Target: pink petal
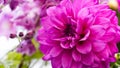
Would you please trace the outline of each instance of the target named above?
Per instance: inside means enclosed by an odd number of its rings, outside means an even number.
[[[93,15],[97,15],[99,13],[97,12],[102,13],[99,15],[103,14],[101,15],[105,14],[104,15],[107,13],[103,13],[99,12],[101,9],[108,9],[110,7],[106,4],[102,4],[104,5],[97,5],[91,6],[91,8],[89,8],[90,12],[95,14]],[[109,11],[106,12],[109,13]],[[110,12],[111,14],[111,11]]]
[[[72,56],[74,60],[75,61],[81,61],[81,54],[75,50],[72,52]]]
[[[55,10],[58,9],[54,6],[52,7],[51,7],[48,9],[47,9],[46,13],[47,11],[47,15],[52,16],[54,16],[56,14]]]
[[[68,49],[69,47],[70,49],[70,42],[68,41],[64,41],[66,42],[61,42],[61,44],[60,44],[62,48]]]
[[[86,65],[90,65],[94,62],[94,58],[93,53],[87,53],[89,54],[82,55],[82,63]]]
[[[74,0],[74,4],[73,2],[74,8],[77,10],[75,11],[79,11],[81,8],[91,6],[97,3],[97,0]]]
[[[50,52],[50,55],[53,57],[55,57],[59,55],[63,50],[61,47],[57,46],[56,46],[52,48]]]
[[[106,43],[105,42],[100,40],[97,40],[92,43],[93,45],[93,51],[98,52],[102,51],[106,46]]]
[[[110,21],[111,23],[110,19],[103,17],[96,17],[94,23],[95,24],[97,25],[98,24],[102,25],[104,28],[108,28],[110,25]],[[104,21],[104,22],[103,23],[103,21]]]
[[[90,34],[90,30],[87,30],[85,36],[81,39],[78,41],[83,41],[87,40]]]
[[[50,58],[58,56],[62,51],[63,49],[59,47],[55,47],[51,48],[50,46],[50,49],[47,45],[47,47],[44,46],[46,45],[43,45],[39,48],[43,51],[41,52],[45,52],[45,56],[42,58],[45,60],[49,60]],[[47,48],[48,49],[43,49],[46,48]]]
[[[49,54],[46,55],[42,57],[44,58],[41,59],[46,60],[50,60],[51,59],[51,55]]]
[[[98,53],[97,52],[98,55],[97,56],[101,59],[99,60],[104,61],[108,59],[110,51],[109,50],[107,46],[105,49]]]
[[[82,68],[82,63],[73,61],[71,65],[71,68]]]
[[[52,26],[60,30],[63,30],[64,28],[64,23],[57,19],[53,17],[51,19],[50,17],[51,22],[51,26]]]
[[[76,47],[76,48],[80,53],[85,54],[89,53],[92,49],[92,46],[90,42],[86,41],[86,42],[81,43],[83,44],[78,44]]]
[[[108,46],[110,49],[111,54],[110,52],[111,56],[112,55],[118,52],[119,51],[116,43],[110,43],[108,45],[110,46]]]
[[[66,53],[63,54],[62,59],[62,64],[63,68],[70,68],[72,62],[72,58],[71,54],[66,52]]]
[[[102,38],[101,36],[101,40],[104,40],[104,42],[109,42],[114,40],[115,38],[114,34],[115,35],[114,33],[107,33],[109,34],[106,33]]]
[[[61,60],[61,55],[60,55],[56,57],[51,60],[52,66],[52,68],[61,68],[62,66],[61,62],[60,58]]]
[[[77,25],[76,32],[79,34],[81,34],[83,29],[82,22],[81,23],[82,20],[78,21],[77,20]]]
[[[90,27],[91,31],[90,31],[93,39],[96,38],[98,38],[104,35],[105,34],[105,30],[102,25],[94,25]]]
[[[52,48],[52,46],[47,45],[43,45],[41,44],[39,48],[40,50],[40,52],[41,50],[43,54],[44,52],[45,55],[49,53]]]
[[[78,13],[78,18],[82,19],[82,20],[86,18],[87,15],[88,17],[89,12],[88,8],[85,8],[81,9]]]

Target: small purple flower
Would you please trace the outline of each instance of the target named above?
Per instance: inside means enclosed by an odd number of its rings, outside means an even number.
[[[30,40],[24,40],[24,42],[23,40],[18,48],[17,47],[17,52],[27,55],[31,55],[30,56],[35,53],[36,50],[35,47]]]
[[[46,60],[51,60],[52,66],[52,68],[109,68],[110,64],[110,62],[114,62],[115,60],[114,54],[119,51],[118,50],[116,44],[119,41],[120,37],[120,28],[118,25],[118,20],[116,16],[116,12],[111,10],[106,4],[98,4],[97,1],[93,0],[72,0],[74,1],[67,0],[63,0],[59,5],[51,7],[47,10],[47,16],[41,19],[42,26],[39,31],[38,33],[38,37],[37,37],[40,44],[40,49],[44,55],[43,59]]]
[[[16,27],[12,20],[13,16],[11,12],[10,6],[8,5],[6,6],[5,7],[1,9],[0,18],[0,28],[1,32],[0,30],[0,36],[7,36],[5,37],[9,38],[9,35],[12,33],[16,33]]]
[[[12,10],[12,12],[14,16],[14,20],[13,18],[14,23],[18,26],[21,26],[28,30],[32,30],[36,28],[36,25],[39,21],[40,9],[38,5],[37,6],[36,2],[32,1],[28,2],[30,1],[26,2],[25,2],[20,5],[18,5],[16,9],[15,8],[13,12]],[[39,24],[38,25],[39,27]]]

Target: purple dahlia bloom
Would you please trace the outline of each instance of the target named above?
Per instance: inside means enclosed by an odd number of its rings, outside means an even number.
[[[67,0],[63,0],[59,5],[51,7],[47,10],[47,17],[41,19],[42,27],[39,29],[38,36],[37,38],[40,44],[40,49],[44,55],[43,59],[46,60],[51,60],[52,67],[55,68],[109,68],[109,63],[115,61],[114,54],[119,51],[118,50],[116,44],[119,40],[120,34],[120,28],[118,25],[118,19],[117,19],[115,11],[112,11],[107,5],[103,4],[96,4],[98,3],[94,0],[72,0],[74,1]]]

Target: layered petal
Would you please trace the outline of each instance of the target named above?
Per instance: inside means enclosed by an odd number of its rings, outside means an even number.
[[[78,44],[76,47],[77,51],[80,53],[85,54],[89,53],[92,49],[92,45],[91,42],[87,41],[85,42],[81,43],[83,44]]]
[[[72,63],[72,57],[71,59],[72,55],[68,52],[67,53],[63,53],[62,58],[61,59],[63,68],[70,68],[70,67]]]

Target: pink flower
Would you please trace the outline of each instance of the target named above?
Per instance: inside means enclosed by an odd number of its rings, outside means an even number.
[[[52,68],[109,68],[109,63],[115,61],[114,54],[119,51],[118,50],[116,44],[119,41],[120,37],[120,28],[118,25],[118,19],[117,19],[115,11],[112,11],[107,5],[103,4],[97,4],[97,1],[93,0],[74,0],[72,1],[68,0],[64,0],[59,5],[51,7],[47,10],[47,17],[41,19],[42,26],[39,31],[38,33],[38,37],[37,37],[40,44],[40,49],[44,55],[43,59],[46,60],[51,60],[52,66]]]

